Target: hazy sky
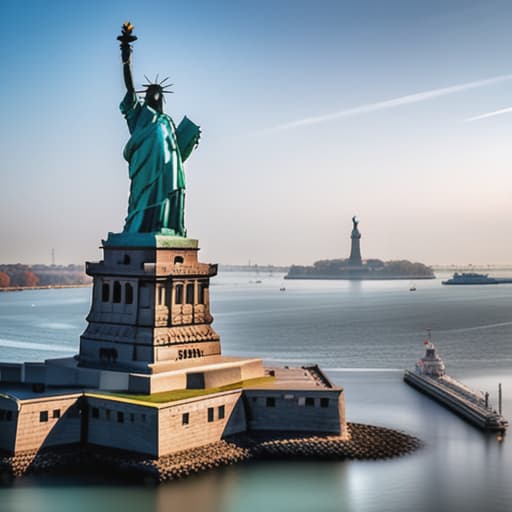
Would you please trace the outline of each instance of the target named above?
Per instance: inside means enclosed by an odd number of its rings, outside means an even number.
[[[360,218],[362,258],[408,259],[430,263],[503,263],[512,261],[512,2],[506,1],[267,1],[40,1],[2,2],[0,58],[0,175],[0,262],[50,262],[52,246],[59,264],[99,258],[98,246],[108,231],[121,231],[126,211],[129,182],[122,150],[129,133],[117,106],[124,95],[119,47],[116,39],[123,21],[130,20],[135,24],[134,74],[137,88],[148,77],[171,75],[175,94],[168,96],[166,111],[178,122],[185,113],[203,129],[201,144],[187,162],[186,223],[189,235],[200,240],[204,262],[306,264],[322,258],[348,257],[352,214]]]

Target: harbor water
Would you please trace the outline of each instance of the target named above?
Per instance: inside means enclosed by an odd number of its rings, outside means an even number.
[[[434,340],[449,374],[476,389],[489,391],[496,405],[498,382],[503,384],[503,415],[512,420],[512,285],[442,287],[441,279],[417,282],[415,292],[409,291],[409,281],[354,282],[340,281],[283,281],[282,275],[225,272],[212,281],[211,296],[215,328],[221,336],[224,355],[261,356],[267,365],[297,365],[319,363],[335,383],[345,387],[347,420],[395,428],[420,437],[427,445],[413,455],[382,461],[296,462],[259,462],[232,466],[155,487],[126,485],[116,479],[74,478],[26,477],[0,489],[0,512],[72,512],[113,510],[154,512],[175,511],[257,512],[262,510],[295,512],[472,511],[510,512],[512,500],[512,431],[501,441],[493,434],[484,434],[404,383],[401,372],[422,356],[426,329],[431,328]],[[86,288],[0,293],[0,361],[36,361],[75,354],[89,307],[91,289]]]

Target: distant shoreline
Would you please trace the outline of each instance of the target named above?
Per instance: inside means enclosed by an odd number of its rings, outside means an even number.
[[[93,283],[85,283],[83,284],[62,284],[52,285],[32,286],[28,286],[24,287],[20,286],[0,288],[0,292],[17,292],[31,290],[42,290],[53,289],[72,288],[76,288],[91,287]]]
[[[436,279],[436,275],[428,276],[416,276],[412,275],[408,276],[407,275],[401,276],[393,275],[385,276],[381,275],[375,276],[370,275],[348,276],[350,275],[343,276],[335,275],[331,276],[327,275],[298,275],[294,276],[286,275],[283,279],[292,280],[342,280],[357,281],[370,280],[374,281],[397,280],[423,280]]]

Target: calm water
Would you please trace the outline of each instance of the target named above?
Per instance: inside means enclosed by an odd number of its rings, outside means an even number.
[[[298,364],[318,362],[336,383],[345,386],[348,420],[394,427],[421,437],[428,446],[411,456],[381,462],[269,463],[235,466],[153,488],[49,479],[25,479],[0,490],[0,512],[112,511],[219,511],[223,512],[282,511],[398,511],[510,511],[512,507],[512,439],[510,435],[501,443],[477,430],[401,382],[401,369],[412,365],[422,353],[425,329],[430,327],[450,373],[475,388],[489,390],[495,400],[498,381],[504,384],[504,414],[512,419],[512,285],[457,287],[442,287],[439,280],[416,282],[417,292],[409,292],[409,282],[318,282],[284,281],[278,276],[226,273],[216,278],[211,290],[216,330],[221,334],[224,354],[261,355],[268,364]],[[0,360],[39,360],[75,354],[89,304],[90,288],[0,293]]]

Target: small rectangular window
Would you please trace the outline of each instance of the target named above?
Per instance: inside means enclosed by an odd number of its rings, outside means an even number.
[[[109,419],[110,421],[111,413],[110,409],[106,409],[105,412],[105,417],[108,421]]]
[[[56,419],[60,418],[60,409],[55,409],[56,410],[53,410],[52,416],[55,420]]]
[[[305,397],[299,397],[298,400],[298,405],[300,406],[304,406],[305,404]]]
[[[133,423],[135,420],[135,415],[132,413],[130,413],[130,421]]]
[[[223,419],[225,416],[225,407],[226,406],[222,405],[218,407],[218,419]]]
[[[183,285],[179,284],[177,284],[175,290],[175,304],[182,304],[183,302]]]
[[[0,421],[4,420],[5,418],[6,413],[7,411],[0,409]]]
[[[47,422],[48,420],[48,411],[40,411],[40,422]]]
[[[124,423],[124,413],[119,411],[117,413],[117,422],[122,423]]]
[[[91,412],[91,414],[92,418],[99,418],[99,409],[96,407],[92,407]]]
[[[189,413],[187,412],[188,413],[183,413],[182,418],[182,425],[188,425],[189,423]]]
[[[305,401],[305,405],[309,407],[314,407],[315,403],[315,402],[314,398],[310,397],[306,397]]]
[[[328,408],[329,406],[329,398],[321,398],[320,401],[320,406],[323,408]]]
[[[146,414],[141,414],[141,418],[142,422],[145,422],[146,420]]]
[[[275,407],[275,397],[267,397],[266,400],[266,406],[269,407]]]
[[[214,409],[215,408],[211,407],[209,408],[208,409],[208,422],[213,422],[214,420]]]
[[[194,283],[188,283],[186,287],[186,303],[192,305],[194,304]]]

